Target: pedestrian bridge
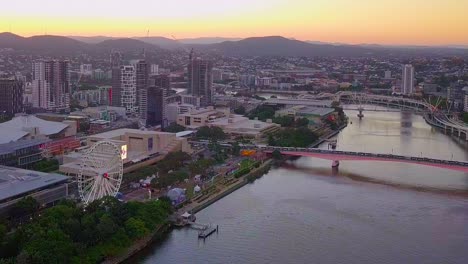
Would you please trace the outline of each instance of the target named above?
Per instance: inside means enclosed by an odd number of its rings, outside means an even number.
[[[241,148],[248,149],[256,149],[267,153],[271,153],[277,149],[282,155],[295,156],[304,156],[336,161],[350,160],[363,161],[382,161],[406,163],[443,168],[468,173],[468,161],[458,161],[438,159],[423,157],[408,156],[389,154],[383,154],[363,152],[333,150],[329,150],[312,148],[304,148],[282,147],[258,145],[242,145]]]

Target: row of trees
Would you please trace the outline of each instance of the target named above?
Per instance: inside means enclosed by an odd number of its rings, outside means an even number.
[[[298,128],[287,128],[280,131],[274,134],[270,134],[268,137],[268,145],[274,146],[289,147],[306,147],[310,145],[315,142],[319,138],[313,131],[306,127],[300,127]]]
[[[468,112],[464,112],[462,116],[463,121],[466,123],[468,123]]]
[[[309,120],[306,118],[301,118],[295,119],[294,117],[290,116],[277,116],[279,117],[274,117],[272,121],[277,124],[281,125],[283,127],[307,127],[309,123]]]
[[[220,127],[212,126],[213,127],[208,126],[205,126],[201,127],[197,130],[196,137],[200,139],[219,140],[223,140],[227,138],[227,136],[224,132]]]
[[[92,203],[85,208],[81,207],[69,200],[63,201],[57,206],[45,210],[34,221],[7,232],[5,225],[0,225],[0,263],[98,263],[106,258],[120,254],[136,240],[150,233],[166,222],[167,217],[171,210],[169,201],[165,199],[145,203],[135,202],[122,203],[112,197],[106,197]]]
[[[267,119],[271,119],[274,117],[275,113],[275,108],[271,106],[260,105],[248,113],[247,117],[248,117],[251,119],[257,118],[262,121],[266,121]]]

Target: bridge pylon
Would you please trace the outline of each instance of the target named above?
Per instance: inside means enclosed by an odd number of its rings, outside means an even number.
[[[360,107],[358,109],[359,112],[358,115],[357,115],[359,119],[362,119],[364,117],[363,110],[364,112],[364,108]]]

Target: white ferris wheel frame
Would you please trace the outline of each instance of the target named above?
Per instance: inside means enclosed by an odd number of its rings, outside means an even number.
[[[78,191],[81,199],[84,204],[88,204],[95,200],[102,198],[106,196],[111,196],[115,197],[119,189],[122,182],[123,172],[123,162],[120,147],[115,143],[108,141],[99,141],[90,147],[83,155],[80,164],[80,170],[77,178],[78,186]]]

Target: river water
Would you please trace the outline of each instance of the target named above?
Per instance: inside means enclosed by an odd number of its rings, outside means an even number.
[[[435,263],[468,263],[468,174],[418,165],[389,162],[361,161],[342,161],[338,171],[332,171],[330,161],[303,157],[291,162],[282,167],[274,169],[253,183],[245,186],[198,213],[197,222],[219,224],[219,232],[204,240],[198,240],[196,231],[186,228],[173,230],[160,242],[150,247],[131,260],[132,263],[393,263]],[[459,160],[468,160],[467,147],[465,142],[460,143],[433,129],[419,116],[406,113],[366,112],[363,120],[359,122],[354,111],[346,111],[352,123],[337,136],[338,149],[360,151],[401,154]]]

